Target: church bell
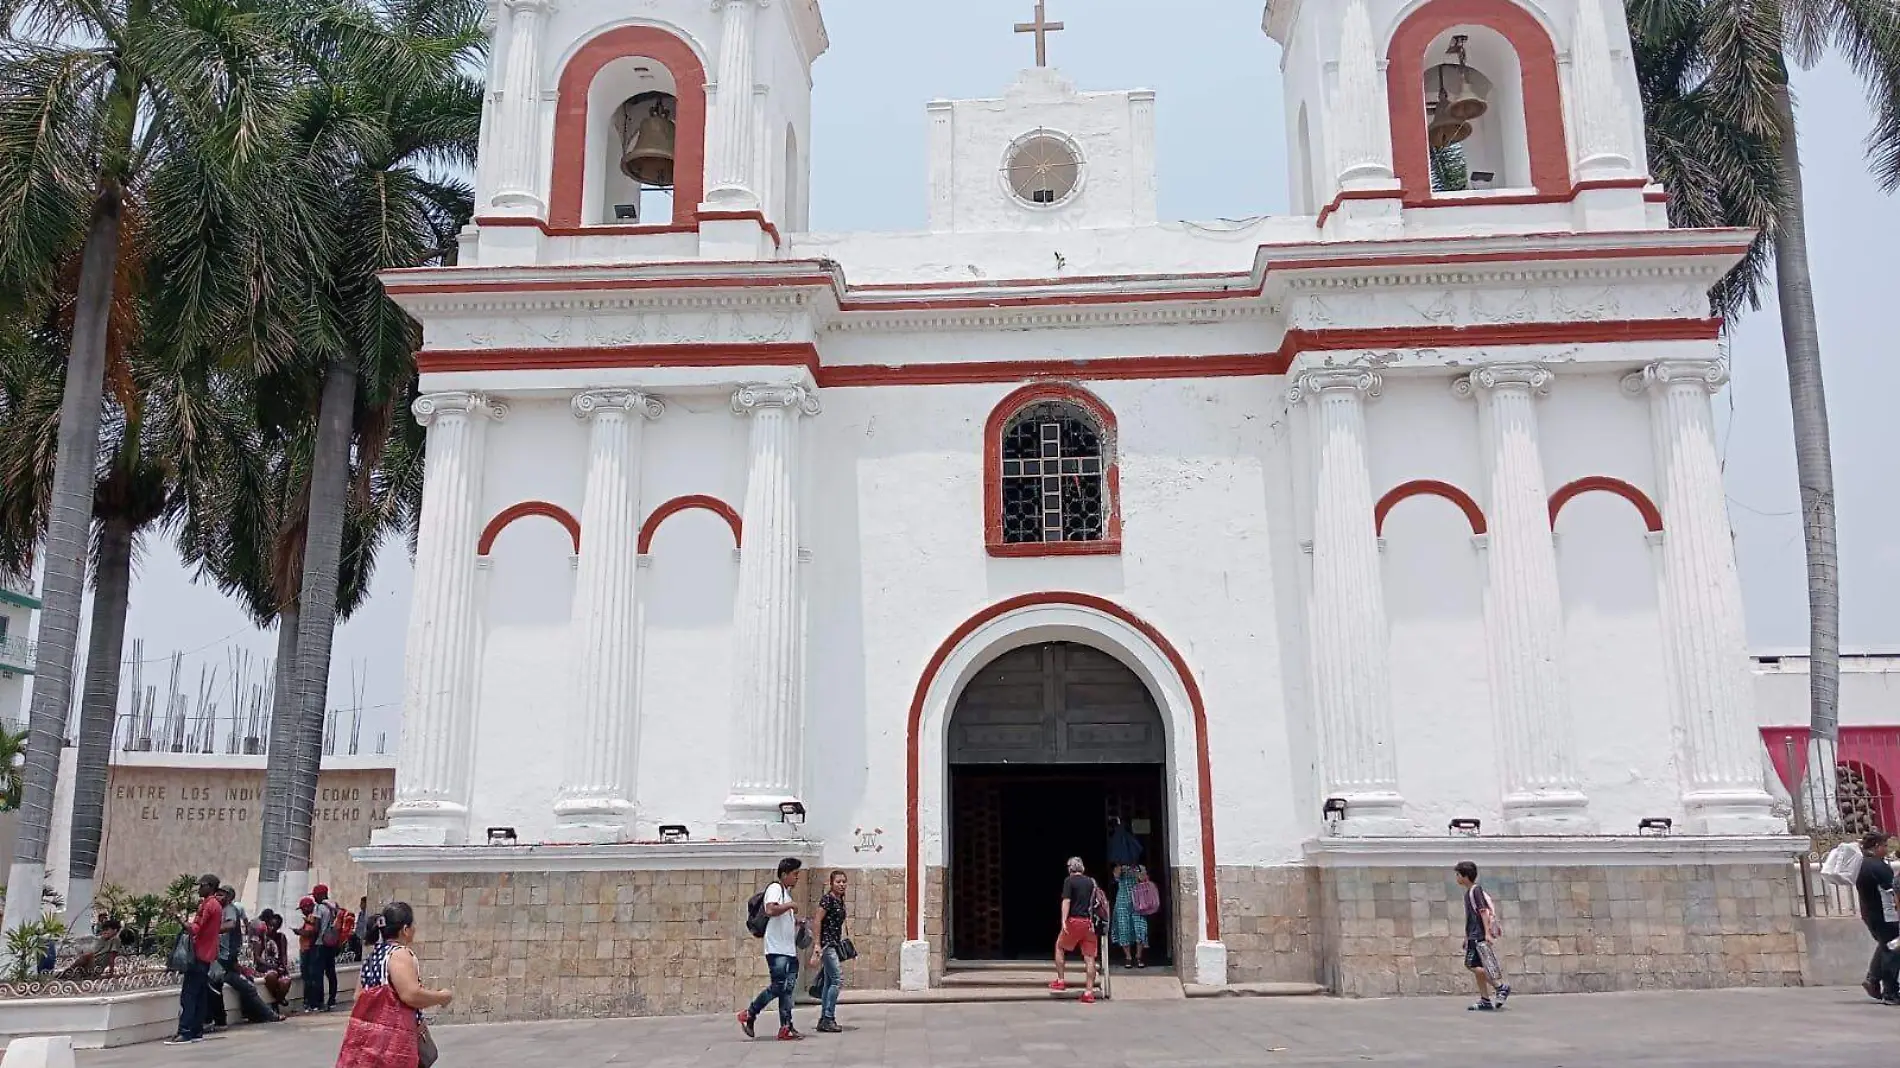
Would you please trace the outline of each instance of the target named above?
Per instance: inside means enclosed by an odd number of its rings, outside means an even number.
[[[670,96],[655,93],[633,98],[623,108],[622,120],[623,148],[619,169],[628,177],[647,187],[666,189],[673,187],[677,136],[677,130],[670,106]]]
[[[1429,126],[1430,142],[1435,149],[1442,149],[1470,138],[1474,132],[1474,123],[1488,112],[1487,92],[1490,82],[1483,75],[1469,67],[1464,60],[1462,44],[1453,46],[1459,62],[1441,64],[1428,71],[1425,78],[1428,90],[1436,88],[1436,98],[1432,105]]]

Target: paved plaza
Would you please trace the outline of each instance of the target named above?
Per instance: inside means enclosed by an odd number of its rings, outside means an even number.
[[[438,1028],[442,1068],[597,1068],[731,1068],[778,1065],[957,1066],[1221,1068],[1225,1066],[1378,1064],[1461,1065],[1488,1068],[1625,1065],[1786,1068],[1815,1063],[1889,1064],[1900,1011],[1878,1006],[1843,988],[1521,997],[1505,1012],[1479,1016],[1455,1000],[1227,999],[1161,1002],[861,1006],[842,1014],[848,1033],[812,1036],[799,1044],[744,1040],[730,1016]],[[326,1068],[333,1064],[345,1021],[337,1016],[240,1029],[193,1047],[144,1046],[80,1054],[80,1068],[203,1068],[214,1065]]]

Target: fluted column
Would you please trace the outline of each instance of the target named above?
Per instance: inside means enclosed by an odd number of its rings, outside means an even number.
[[[1385,120],[1388,111],[1387,92],[1379,65],[1367,0],[1348,0],[1343,13],[1340,43],[1338,83],[1330,116],[1337,137],[1338,180],[1342,189],[1365,188],[1394,181],[1392,146]]]
[[[1548,393],[1555,375],[1536,365],[1493,365],[1457,380],[1456,391],[1479,400],[1484,435],[1489,493],[1486,610],[1492,696],[1500,726],[1504,816],[1514,832],[1530,834],[1581,834],[1592,830],[1578,776],[1563,665],[1563,614],[1534,398]]]
[[[1579,0],[1576,8],[1572,54],[1572,95],[1578,142],[1577,169],[1579,179],[1627,175],[1634,167],[1632,150],[1629,145],[1631,125],[1627,102],[1612,62],[1607,24],[1600,0]],[[1623,5],[1617,4],[1620,17]]]
[[[1322,779],[1326,797],[1345,799],[1348,807],[1338,833],[1356,836],[1401,835],[1411,831],[1399,790],[1391,716],[1387,625],[1367,455],[1364,398],[1377,395],[1382,380],[1373,372],[1350,369],[1309,371],[1298,377],[1288,396],[1293,403],[1310,402],[1316,470],[1310,644],[1315,706],[1318,718]]]
[[[1727,366],[1716,360],[1673,360],[1656,363],[1624,380],[1626,392],[1649,395],[1663,520],[1661,585],[1665,646],[1676,720],[1677,757],[1691,831],[1722,834],[1785,832],[1786,821],[1773,816],[1771,799],[1764,790],[1761,750],[1748,674],[1742,597],[1728,522],[1722,472],[1709,397],[1727,381]]]
[[[582,540],[571,631],[576,644],[576,704],[568,722],[563,780],[555,810],[561,839],[600,842],[629,840],[634,830],[640,667],[637,588],[637,533],[639,525],[641,443],[644,420],[658,418],[664,410],[660,400],[635,391],[617,389],[582,392],[570,404],[576,417],[589,423],[589,452],[581,522]]]
[[[709,204],[729,210],[751,210],[761,207],[758,191],[754,184],[755,128],[754,103],[756,19],[761,0],[714,0],[715,6],[723,8],[718,66],[718,92],[709,166],[710,183],[706,199]]]
[[[795,480],[799,417],[820,412],[817,395],[802,386],[750,385],[734,392],[733,412],[750,418],[749,465],[743,513],[743,534],[736,606],[737,641],[734,698],[734,776],[721,833],[727,836],[759,835],[780,824],[780,803],[799,799],[802,758],[802,613],[798,577],[799,554]]]
[[[539,191],[541,170],[550,163],[542,156],[540,84],[541,28],[552,6],[549,0],[504,0],[510,13],[510,30],[500,89],[500,99],[492,155],[497,162],[495,189],[490,201],[495,207],[525,209],[539,216],[546,211]]]
[[[466,839],[474,721],[472,711],[476,654],[475,568],[480,528],[480,501],[487,423],[506,417],[506,407],[474,392],[423,394],[412,406],[416,418],[427,430],[425,476],[406,654],[402,729],[394,801],[388,811],[388,826],[373,833],[375,844],[459,845]]]

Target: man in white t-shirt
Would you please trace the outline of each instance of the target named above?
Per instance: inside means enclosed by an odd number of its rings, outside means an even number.
[[[798,968],[798,938],[800,925],[791,891],[795,889],[800,878],[802,862],[795,858],[784,858],[777,867],[777,880],[765,889],[762,910],[768,918],[763,939],[763,947],[771,982],[737,1018],[748,1039],[755,1036],[754,1024],[758,1016],[773,999],[778,1001],[781,1026],[777,1038],[782,1041],[801,1040],[804,1036],[793,1027],[793,1010]]]

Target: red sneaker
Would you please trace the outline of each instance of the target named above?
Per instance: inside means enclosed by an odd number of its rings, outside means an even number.
[[[742,1010],[737,1013],[737,1019],[746,1037],[751,1038],[755,1037],[754,1020],[749,1011]]]
[[[1096,1002],[1095,994],[1091,991],[1086,991],[1080,999],[1080,1002],[1084,1004],[1092,1004]]]
[[[1050,983],[1048,989],[1053,992],[1061,992],[1067,990],[1066,982],[1059,980]]]
[[[794,1041],[803,1040],[805,1036],[791,1027],[784,1027],[779,1030],[777,1037],[778,1041]]]

